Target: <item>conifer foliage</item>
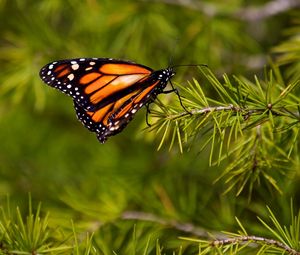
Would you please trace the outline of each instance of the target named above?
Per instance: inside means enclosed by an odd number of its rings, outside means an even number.
[[[152,0],[130,1],[75,0],[57,1],[0,1],[0,64],[0,254],[173,254],[261,254],[300,254],[299,146],[300,96],[300,50],[299,45],[300,23],[300,2],[295,0],[243,1]],[[134,61],[158,70],[173,66],[176,73],[171,82],[179,93],[159,94],[155,101],[137,113],[126,129],[103,145],[77,122],[71,99],[44,85],[38,75],[41,67],[54,60],[92,57],[121,59]]]

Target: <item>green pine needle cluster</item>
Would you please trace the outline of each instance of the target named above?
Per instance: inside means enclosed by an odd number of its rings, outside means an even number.
[[[29,210],[25,219],[23,219],[22,213],[17,206],[15,213],[10,207],[8,202],[7,205],[7,210],[1,207],[0,226],[0,240],[1,254],[61,254],[66,252],[66,250],[71,250],[73,246],[62,245],[59,240],[55,238],[55,231],[49,227],[49,214],[41,215],[41,204],[38,205],[35,212],[32,211],[31,198],[29,201]]]
[[[299,44],[300,38],[299,40],[300,26],[300,20],[298,16],[296,11],[294,14],[294,26],[291,27],[284,32],[289,36],[288,40],[286,40],[279,44],[278,46],[274,47],[273,52],[278,54],[277,55],[277,62],[282,66],[288,66],[288,69],[286,71],[286,78],[289,78],[293,80],[299,80],[300,76],[299,74],[300,62],[300,49]]]
[[[159,120],[150,128],[161,135],[159,150],[168,140],[170,150],[176,141],[180,151],[183,152],[183,147],[201,150],[209,147],[209,165],[219,164],[224,160],[232,158],[236,159],[224,169],[219,178],[225,178],[228,185],[227,192],[236,187],[236,194],[239,195],[247,186],[250,196],[253,188],[262,182],[281,192],[281,188],[276,184],[276,177],[286,174],[292,167],[297,165],[299,146],[299,120],[300,116],[299,107],[300,97],[293,93],[300,84],[299,79],[286,84],[277,68],[266,73],[264,80],[254,77],[253,81],[242,77],[233,76],[231,80],[226,74],[221,81],[207,67],[200,67],[204,79],[201,83],[195,79],[186,86],[177,84],[181,88],[182,101],[188,111],[179,106],[171,106],[157,102],[159,108],[151,114]],[[209,95],[205,94],[203,87],[210,88]]]
[[[282,226],[270,208],[268,208],[269,218],[270,223],[266,223],[262,218],[258,218],[261,223],[267,230],[268,234],[268,238],[249,234],[241,222],[237,218],[236,220],[240,228],[239,233],[233,233],[225,232],[226,237],[218,238],[212,241],[208,241],[186,238],[181,238],[189,242],[200,244],[199,245],[199,255],[212,254],[263,254],[287,254],[298,255],[300,246],[300,210],[295,216],[293,206],[291,206],[291,212],[290,216],[291,221],[289,226]]]
[[[6,206],[7,210],[1,207],[0,226],[0,244],[1,254],[26,254],[30,255],[35,254],[75,254],[79,255],[100,254],[106,254],[111,252],[103,250],[99,247],[97,242],[100,236],[96,234],[88,234],[84,237],[77,233],[73,223],[67,228],[59,228],[53,229],[49,224],[50,219],[49,214],[41,215],[41,204],[39,204],[35,212],[32,210],[31,199],[29,199],[29,210],[27,218],[23,219],[19,207],[14,213],[8,202]],[[269,219],[270,223],[258,217],[258,219],[267,231],[267,237],[253,235],[249,235],[242,223],[236,218],[240,231],[233,233],[226,232],[218,237],[212,236],[213,240],[206,240],[184,237],[179,238],[185,242],[172,254],[184,254],[182,250],[191,249],[199,252],[195,253],[200,255],[211,254],[248,254],[249,251],[252,254],[271,254],[276,253],[298,255],[300,247],[299,235],[300,231],[300,210],[295,216],[294,212],[293,203],[291,203],[290,220],[290,226],[282,226],[270,208],[268,208]],[[152,236],[144,237],[143,248],[145,250],[138,251],[141,240],[139,232],[134,225],[130,239],[122,249],[130,254],[148,254],[153,252],[158,255],[166,254],[158,239],[154,244]],[[112,254],[120,254],[117,251]],[[150,244],[152,238],[152,246]]]

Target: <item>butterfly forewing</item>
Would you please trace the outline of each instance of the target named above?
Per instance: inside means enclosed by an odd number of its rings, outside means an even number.
[[[104,58],[83,58],[79,59],[64,60],[53,62],[43,67],[40,72],[41,79],[47,84],[62,91],[73,98],[76,114],[79,120],[91,131],[96,133],[100,142],[103,143],[107,140],[107,137],[112,136],[122,131],[132,119],[134,115],[142,106],[153,101],[158,94],[162,92],[168,81],[174,74],[171,69],[166,69],[158,71],[154,71],[149,67],[127,61]]]
[[[110,99],[111,94],[122,94],[122,90],[130,90],[132,85],[142,79],[147,77],[153,72],[151,68],[126,61],[103,58],[90,58],[86,59],[82,58],[80,59],[75,59],[52,62],[41,69],[40,74],[41,79],[47,84],[62,91],[73,98],[73,100],[87,110],[93,110],[105,106]]]

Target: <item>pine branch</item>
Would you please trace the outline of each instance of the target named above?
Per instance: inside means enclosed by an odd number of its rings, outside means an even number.
[[[291,222],[290,226],[282,226],[272,211],[268,208],[270,220],[271,218],[272,225],[266,224],[263,220],[259,219],[263,225],[274,238],[269,238],[253,235],[249,235],[241,222],[236,218],[237,222],[241,229],[238,233],[227,233],[227,237],[211,241],[209,240],[202,240],[187,238],[180,238],[184,240],[199,243],[201,255],[216,253],[215,249],[217,249],[217,254],[227,254],[228,250],[232,252],[228,254],[238,254],[245,248],[258,249],[257,253],[253,250],[251,254],[271,254],[281,252],[281,255],[285,253],[295,255],[300,255],[299,247],[300,247],[299,237],[300,225],[300,210],[297,215],[294,215],[292,201],[291,203],[291,214],[290,216]],[[260,244],[261,248],[259,248]]]
[[[206,240],[192,239],[187,237],[183,237],[180,239],[199,243],[202,251],[200,254],[210,254],[213,248],[222,249],[219,254],[227,254],[226,251],[234,246],[239,251],[247,247],[253,248],[257,248],[260,244],[262,247],[257,254],[264,254],[259,252],[265,251],[267,252],[271,250],[282,251],[292,255],[300,255],[300,251],[295,248],[300,246],[298,235],[299,237],[300,219],[300,210],[297,215],[294,215],[293,205],[291,201],[291,222],[290,227],[282,226],[276,218],[273,212],[268,207],[269,215],[272,223],[272,227],[259,218],[259,220],[269,231],[276,239],[253,235],[248,235],[246,229],[236,217],[236,220],[241,229],[238,233],[229,233],[223,234],[219,232],[212,232],[208,235],[207,231],[190,223],[184,223],[173,220],[164,219],[156,215],[149,213],[134,211],[129,211],[125,212],[121,215],[121,219],[143,221],[151,221],[162,225],[169,226],[181,231],[203,238],[210,238],[214,235],[215,241]],[[232,254],[236,254],[234,251]]]
[[[256,22],[260,20],[266,19],[284,12],[300,7],[300,2],[297,0],[273,0],[259,7],[251,7],[243,8],[239,10],[232,14],[228,14],[233,18],[238,19],[244,21],[252,22]],[[156,0],[167,4],[180,6],[204,13],[207,17],[214,17],[221,14],[224,15],[223,10],[216,5],[201,1],[185,0]]]
[[[130,220],[147,221],[154,222],[165,226],[169,226],[179,231],[180,231],[191,234],[198,237],[207,238],[211,236],[212,235],[217,237],[221,239],[225,237],[225,235],[219,232],[209,231],[194,225],[195,224],[189,223],[179,222],[175,220],[169,220],[150,213],[135,211],[127,211],[123,213],[122,212],[121,219],[126,220]]]
[[[234,16],[239,19],[251,22],[255,22],[275,16],[281,13],[283,13],[293,9],[298,8],[300,7],[300,2],[297,0],[273,0],[259,7],[250,7],[239,10]]]
[[[215,125],[219,133],[228,128],[238,128],[235,133],[237,138],[237,133],[242,133],[267,121],[271,123],[273,128],[277,128],[274,122],[276,117],[280,123],[280,117],[285,123],[293,122],[294,126],[300,121],[298,107],[300,99],[290,92],[299,85],[300,81],[296,81],[284,87],[279,85],[270,72],[270,80],[263,81],[256,79],[255,84],[242,77],[238,78],[235,76],[236,84],[232,83],[229,78],[225,75],[223,84],[208,70],[201,69],[201,71],[209,82],[209,86],[213,88],[216,95],[214,99],[206,95],[198,81],[194,80],[194,84],[189,84],[189,86],[184,86],[178,85],[183,91],[183,102],[188,108],[188,112],[182,110],[182,108],[166,106],[158,100],[156,102],[161,110],[151,110],[151,116],[158,119],[152,126],[152,130],[156,130],[160,132],[164,131],[163,142],[166,138],[168,132],[173,133],[170,129],[172,122],[177,123],[175,129],[187,134],[188,137],[195,136],[207,125]],[[189,126],[194,127],[189,130]]]
[[[284,107],[282,107],[280,112],[276,111],[272,111],[273,104],[268,104],[267,107],[259,109],[249,109],[246,107],[235,106],[231,104],[227,106],[211,106],[205,107],[201,109],[193,109],[188,111],[190,112],[181,112],[173,114],[168,115],[169,120],[170,119],[176,119],[184,116],[195,115],[204,115],[209,113],[229,111],[233,113],[233,114],[241,112],[245,120],[249,119],[253,114],[258,114],[266,112],[266,108],[275,116],[282,117],[288,117],[288,115],[292,115],[296,118],[300,118],[300,116],[298,112],[292,112],[287,109]]]
[[[285,244],[273,239],[263,238],[265,237],[253,236],[240,236],[238,237],[221,239],[212,241],[210,244],[211,246],[215,246],[217,247],[235,244],[239,243],[243,243],[252,242],[270,246],[283,250],[289,254],[296,255],[300,255],[300,251],[293,249]]]
[[[209,161],[210,165],[220,164],[222,160],[231,157],[238,159],[229,164],[220,175],[220,178],[227,176],[227,182],[229,186],[226,192],[230,191],[233,187],[237,188],[236,195],[240,194],[249,185],[249,199],[255,183],[260,184],[262,178],[267,184],[281,192],[275,177],[277,173],[284,174],[289,168],[289,164],[295,164],[294,159],[297,159],[297,149],[300,145],[298,141],[300,125],[300,117],[299,110],[300,98],[291,92],[300,84],[299,79],[285,86],[278,70],[271,70],[264,81],[255,77],[254,83],[242,77],[234,77],[234,82],[224,74],[224,81],[218,80],[214,74],[207,68],[199,68],[209,84],[201,84],[196,80],[187,86],[177,84],[181,91],[183,103],[189,112],[183,111],[182,107],[165,105],[157,99],[158,109],[151,110],[151,116],[157,119],[150,129],[163,134],[160,142],[159,149],[169,140],[171,149],[177,140],[180,152],[188,144],[202,144],[201,150],[210,146],[210,154]],[[212,97],[207,96],[202,87],[209,87]],[[277,172],[271,171],[275,167]],[[283,141],[286,147],[282,147]]]

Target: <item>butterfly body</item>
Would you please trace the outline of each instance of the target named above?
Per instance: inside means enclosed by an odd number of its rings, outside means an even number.
[[[158,94],[162,93],[168,82],[175,73],[169,68],[155,71],[146,66],[127,61],[108,58],[81,58],[75,59],[56,61],[48,64],[41,69],[40,74],[41,79],[48,85],[55,88],[72,97],[73,99],[77,117],[83,124],[87,128],[91,131],[96,133],[98,138],[101,143],[105,142],[109,136],[112,136],[122,131],[132,119],[136,112],[142,107],[154,101]]]

